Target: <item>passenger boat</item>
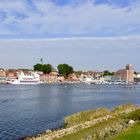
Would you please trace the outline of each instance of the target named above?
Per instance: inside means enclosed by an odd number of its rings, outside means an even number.
[[[6,80],[8,81],[5,83],[10,84],[41,84],[42,82],[41,83],[39,74],[35,73],[37,72],[32,72],[29,74],[25,74],[22,72],[21,72],[17,74],[17,79]]]

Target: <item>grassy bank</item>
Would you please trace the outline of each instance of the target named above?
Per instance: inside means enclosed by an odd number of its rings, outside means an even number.
[[[131,119],[135,121],[135,124],[130,127],[127,129],[123,131],[113,138],[110,140],[140,140],[140,109],[136,109],[136,110],[132,112],[125,116],[125,119],[130,120]]]
[[[84,122],[90,121],[94,119],[102,117],[108,115],[110,115],[111,112],[107,109],[106,108],[102,108],[100,109],[94,110],[90,110],[77,113],[73,115],[66,117],[64,121],[65,125],[65,127],[69,127],[82,123],[86,123]]]
[[[129,103],[128,104],[122,105],[116,107],[112,110],[106,109],[107,108],[102,108],[95,110],[90,110],[77,113],[69,116],[65,118],[64,123],[65,121],[65,127],[68,127],[76,125],[82,123],[86,123],[84,122],[90,121],[94,119],[100,118],[105,116],[110,115],[113,117],[114,117],[121,114],[129,112],[135,110],[136,106],[132,105],[134,104]]]
[[[80,139],[84,140],[88,140],[86,139],[90,140],[95,139],[101,140],[99,139],[106,139],[113,135],[118,131],[120,132],[121,130],[125,129],[125,123],[120,119],[116,118],[114,119],[110,119],[110,120],[99,123],[88,128],[83,129],[79,131],[76,133],[75,133],[68,135],[62,137],[57,139],[58,140],[82,140]]]
[[[114,117],[105,121],[98,123],[97,124],[85,129],[82,129],[76,133],[70,134],[57,139],[58,140],[88,140],[86,139],[91,140],[139,140],[140,138],[140,109],[137,109],[131,112],[130,109],[131,108],[132,110],[133,106],[129,105],[123,105],[116,108],[112,111],[110,112]],[[130,120],[132,120],[136,123],[134,125],[129,123]],[[127,111],[128,107],[129,108],[129,112],[128,113],[124,112],[124,110]],[[72,116],[71,116],[72,118],[74,117]],[[127,107],[127,109],[125,108]],[[78,113],[77,115],[79,115]],[[77,124],[77,121],[76,122]]]
[[[135,125],[124,131],[119,134],[117,134],[119,135],[115,137],[110,140],[140,140],[140,122],[136,123]]]
[[[26,140],[121,140],[121,136],[122,138],[126,132],[126,138],[129,132],[131,131],[135,132],[135,130],[140,128],[139,124],[140,118],[140,109],[137,107],[131,104],[127,104],[125,105],[118,106],[112,110],[109,110],[105,108],[103,108],[95,110],[90,110],[82,112],[66,117],[64,121],[65,125],[65,128],[59,130],[53,131],[47,131],[46,133],[38,135],[39,136],[26,138]],[[135,125],[129,123],[130,120],[135,122]],[[134,135],[139,135],[139,133],[131,133]]]

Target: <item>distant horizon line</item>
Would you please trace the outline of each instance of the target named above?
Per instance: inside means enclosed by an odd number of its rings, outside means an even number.
[[[6,40],[13,41],[11,40],[15,41],[26,40],[32,41],[36,40],[40,41],[43,40],[41,41],[46,40],[66,40],[71,39],[69,40],[80,39],[121,39],[136,38],[140,38],[140,35],[127,35],[125,36],[84,36],[80,37],[82,36],[68,37],[54,37],[48,38],[50,37],[46,38],[0,38],[0,41],[8,41]]]

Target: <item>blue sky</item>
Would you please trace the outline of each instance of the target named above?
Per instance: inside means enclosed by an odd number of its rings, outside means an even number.
[[[122,67],[127,63],[132,63],[139,71],[140,69],[139,63],[137,61],[139,58],[138,53],[140,45],[140,0],[0,0],[0,59],[5,61],[2,62],[0,67],[30,67],[39,60],[40,57],[44,57],[45,61],[56,65],[61,62],[70,63],[76,67],[76,69],[102,69],[106,68],[114,70],[122,66]],[[120,61],[117,56],[123,55],[125,56],[123,61]],[[46,43],[41,44],[35,45],[36,41],[42,41]],[[64,50],[66,49],[71,51],[72,58],[69,54],[69,51]],[[30,51],[30,57],[28,54],[28,48]],[[34,54],[34,50],[38,50],[37,53]],[[43,46],[44,55],[41,51]],[[73,53],[78,50],[81,50],[77,53]],[[116,66],[111,65],[115,62]],[[28,62],[23,59],[27,58]],[[53,45],[49,43],[53,41]],[[25,52],[23,57],[22,52]],[[133,48],[136,51],[132,51]],[[106,62],[102,62],[104,59]],[[82,58],[83,62],[80,61]],[[123,52],[121,52],[121,47]],[[88,42],[87,40],[91,40]],[[10,52],[9,54],[6,52]],[[22,56],[23,58],[19,57]],[[19,49],[20,46],[20,52]]]
[[[122,7],[128,6],[137,0],[90,0],[94,3],[92,4],[101,4],[116,5]],[[87,2],[89,0],[49,0],[60,6],[65,6],[63,5],[72,4],[74,5],[77,4],[75,5]]]
[[[91,36],[97,37],[104,36],[119,36],[136,35],[140,35],[140,19],[139,21],[140,13],[140,0],[11,0],[0,0],[0,38],[54,38],[58,37]]]

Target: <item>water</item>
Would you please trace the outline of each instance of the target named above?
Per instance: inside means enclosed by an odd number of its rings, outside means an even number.
[[[137,105],[140,105],[140,85],[88,85],[84,84],[70,85],[29,85],[2,85],[1,83],[0,88],[0,140],[14,140],[19,139],[23,137],[39,133],[44,131],[47,129],[52,129],[57,128],[63,125],[63,118],[66,116],[76,112],[89,109],[93,109],[101,107],[106,107],[111,108],[117,105],[126,103],[131,102]]]

